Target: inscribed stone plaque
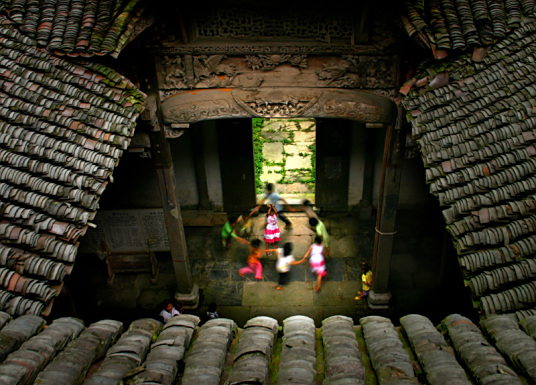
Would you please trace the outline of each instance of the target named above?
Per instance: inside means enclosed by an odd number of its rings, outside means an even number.
[[[123,210],[100,210],[95,219],[94,223],[97,227],[88,232],[89,238],[84,246],[84,250],[88,252],[94,252],[99,249],[101,249],[100,244],[105,241],[110,251],[115,252],[128,252],[169,251],[169,241],[167,235],[167,231],[162,209],[156,208],[157,209]],[[85,243],[85,238],[80,245]]]
[[[152,251],[169,251],[170,249],[166,226],[162,209],[146,209],[144,210],[139,210],[140,219],[143,230],[144,238],[149,245]]]
[[[141,227],[137,210],[119,210],[115,211],[106,211],[101,213],[102,215],[103,226],[105,229],[105,236],[108,247],[112,251],[132,251],[145,250],[147,249]]]

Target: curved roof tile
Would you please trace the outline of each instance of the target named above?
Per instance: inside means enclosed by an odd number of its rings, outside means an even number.
[[[457,50],[463,51],[483,47],[490,47],[522,24],[523,21],[534,17],[534,8],[535,4],[533,0],[522,1],[494,0],[496,1],[474,0],[407,0],[406,14],[402,16],[403,22],[407,32],[412,37],[423,47],[432,51],[436,59],[444,58],[448,51]]]
[[[323,320],[321,328],[316,329],[311,318],[304,316],[293,316],[285,319],[279,332],[255,321],[242,330],[230,319],[214,319],[199,327],[199,318],[193,315],[177,315],[164,324],[149,318],[135,320],[124,331],[122,323],[111,320],[101,320],[86,327],[81,320],[67,317],[54,320],[48,327],[40,317],[24,316],[13,319],[0,311],[1,320],[0,382],[9,383],[71,384],[85,377],[88,384],[115,383],[143,383],[174,384],[179,378],[183,384],[240,384],[244,383],[273,384],[301,383],[314,385],[320,381],[332,384],[408,383],[454,384],[488,383],[499,381],[517,384],[533,382],[535,378],[533,365],[536,346],[533,337],[536,317],[489,316],[478,325],[460,314],[451,314],[435,326],[427,317],[417,314],[402,316],[398,327],[389,319],[381,316],[368,316],[360,319],[356,326],[350,318],[336,315]],[[258,348],[243,349],[247,344]]]
[[[95,215],[98,202],[123,151],[127,148],[134,131],[136,118],[141,111],[144,97],[127,79],[105,66],[94,63],[73,64],[36,47],[35,42],[1,17],[0,28],[0,102],[0,309],[13,315],[30,314],[39,315],[46,311],[66,275],[71,271],[77,252],[77,239],[85,233]],[[23,3],[10,2],[15,18]]]
[[[0,13],[8,17],[27,36],[36,42],[37,46],[43,47],[57,55],[80,56],[107,55],[117,57],[125,46],[142,31],[152,23],[152,17],[146,15],[144,2],[139,0],[117,0],[113,1],[81,0],[66,1],[62,0],[53,0],[42,2],[13,0],[15,1],[2,1],[0,8]]]
[[[485,315],[511,313],[521,310],[533,312],[536,305],[534,279],[536,272],[536,264],[533,259],[536,252],[535,200],[536,181],[534,177],[536,156],[534,127],[535,119],[534,95],[536,91],[535,61],[532,48],[536,40],[536,22],[526,19],[519,28],[490,48],[487,57],[480,63],[473,61],[469,54],[445,61],[411,80],[412,87],[404,101],[412,127],[412,134],[420,146],[430,192],[438,198],[448,230],[453,237],[466,282],[481,313]],[[433,79],[440,74],[446,80],[437,86]]]

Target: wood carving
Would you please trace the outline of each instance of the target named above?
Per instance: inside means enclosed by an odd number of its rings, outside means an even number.
[[[277,66],[284,63],[289,63],[294,66],[300,68],[307,68],[307,55],[276,54],[268,55],[264,54],[262,55],[246,55],[245,59],[247,67],[256,70],[268,71],[273,69]]]
[[[231,84],[234,77],[239,73],[233,65],[227,65],[221,64],[226,55],[206,55],[196,56],[188,55],[180,56],[176,56],[164,56],[162,60],[162,68],[165,68],[165,75],[161,86],[164,90],[173,89],[213,88],[225,87]]]
[[[391,113],[393,103],[390,99],[362,91],[310,88],[302,88],[278,89],[274,88],[250,90],[234,88],[228,89],[214,89],[199,91],[194,94],[187,92],[175,95],[163,101],[162,108],[164,119],[167,124],[186,122],[191,123],[202,120],[235,117],[291,118],[300,116],[307,117],[327,117],[351,119],[365,122],[384,123],[390,122],[392,118]]]

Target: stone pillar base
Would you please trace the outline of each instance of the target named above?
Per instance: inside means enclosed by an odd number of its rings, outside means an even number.
[[[199,303],[199,288],[197,284],[194,284],[191,292],[188,294],[175,293],[175,300],[185,307],[185,309],[194,309],[198,307]]]
[[[372,289],[369,293],[368,298],[368,307],[371,309],[389,309],[389,303],[391,298],[391,294],[390,292],[384,293],[375,293]]]

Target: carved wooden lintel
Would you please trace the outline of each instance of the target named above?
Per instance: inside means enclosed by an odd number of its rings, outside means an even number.
[[[309,57],[305,55],[284,54],[229,56],[222,55],[200,56],[185,55],[179,56],[161,56],[158,73],[161,98],[166,98],[181,90],[215,88],[246,88],[250,89],[260,87],[328,87],[375,90],[380,89],[396,89],[396,62],[392,56],[359,56],[353,55],[337,56]]]
[[[195,94],[186,92],[174,96],[163,101],[162,108],[164,119],[167,124],[179,122],[194,122],[211,119],[238,117],[288,118],[299,117],[328,117],[349,119],[367,122],[378,122],[383,123],[390,122],[393,102],[389,99],[375,94],[353,90],[324,89],[316,88],[299,88],[273,89],[245,90],[236,89],[199,90]]]

